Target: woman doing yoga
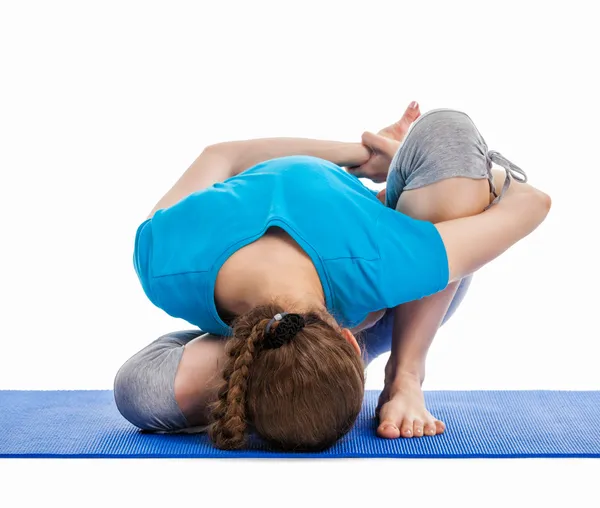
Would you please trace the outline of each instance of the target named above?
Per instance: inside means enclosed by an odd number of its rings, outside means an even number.
[[[250,429],[274,446],[283,450],[314,451],[329,447],[352,427],[363,402],[365,366],[377,355],[391,351],[378,407],[378,434],[384,438],[415,437],[442,433],[445,425],[426,410],[422,389],[427,351],[440,325],[452,314],[463,297],[473,273],[534,230],[546,218],[551,198],[526,183],[525,174],[498,153],[491,151],[467,114],[452,110],[434,110],[420,116],[418,105],[412,102],[400,121],[376,134],[364,133],[361,144],[282,138],[220,143],[207,148],[154,208],[136,233],[134,264],[145,293],[154,304],[172,316],[186,320],[200,329],[163,336],[126,361],[115,378],[115,398],[122,415],[138,427],[153,431],[173,431],[206,426],[215,445],[228,450],[243,447]],[[355,177],[387,182],[386,191],[376,196]],[[492,161],[504,167],[504,171],[492,169]]]

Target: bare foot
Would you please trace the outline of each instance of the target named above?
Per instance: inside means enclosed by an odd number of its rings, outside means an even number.
[[[400,385],[393,388],[386,387],[381,394],[376,412],[379,419],[377,433],[380,437],[392,439],[400,437],[408,438],[413,437],[432,436],[443,433],[446,425],[429,413],[426,408],[423,394],[420,385],[417,381],[405,381]]]

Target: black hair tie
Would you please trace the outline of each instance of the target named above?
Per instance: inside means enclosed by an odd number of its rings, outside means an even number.
[[[264,349],[276,349],[289,342],[306,324],[303,316],[298,314],[282,312],[275,315],[269,322],[266,327],[263,345]],[[277,326],[273,327],[276,322]]]

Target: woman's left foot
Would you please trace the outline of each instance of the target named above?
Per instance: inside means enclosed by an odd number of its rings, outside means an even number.
[[[445,429],[445,424],[433,416],[426,408],[423,394],[419,382],[406,382],[391,389],[386,387],[380,397],[376,412],[379,419],[379,425],[376,432],[380,437],[391,439],[402,437],[408,438],[413,437],[432,436],[443,433]]]

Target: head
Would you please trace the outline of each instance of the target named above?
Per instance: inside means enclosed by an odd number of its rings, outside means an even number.
[[[272,321],[274,316],[285,311],[282,307],[275,304],[255,308],[233,321],[233,335],[227,346],[228,355],[218,399],[212,406],[212,423],[208,433],[216,446],[225,449],[236,449],[245,446],[247,430],[253,429],[270,444],[282,450],[315,451],[326,449],[351,429],[361,409],[364,393],[364,364],[355,340],[349,330],[341,329],[329,315],[320,311],[306,313],[296,320],[296,315],[286,316],[280,321]]]

